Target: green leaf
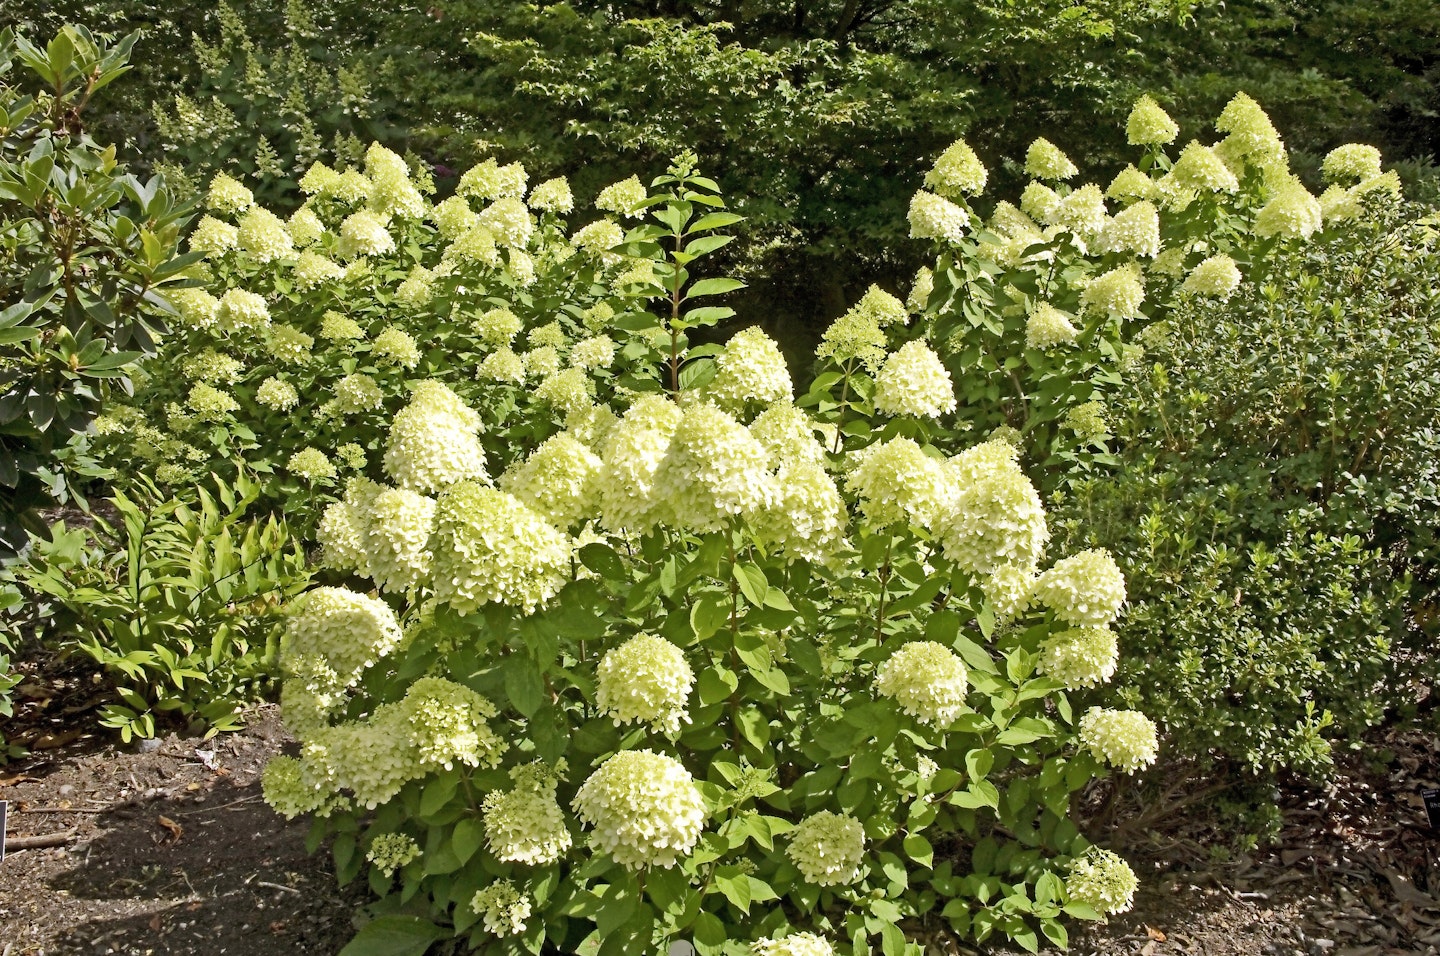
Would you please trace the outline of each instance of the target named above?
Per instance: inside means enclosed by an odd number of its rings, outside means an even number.
[[[913,834],[904,838],[903,845],[906,855],[919,864],[927,868],[933,867],[933,849],[930,843],[925,837],[918,834]]]
[[[430,946],[444,935],[442,930],[432,922],[412,916],[388,915],[379,917],[366,924],[359,932],[341,951],[339,956],[422,956]]]
[[[545,689],[540,669],[534,660],[527,654],[515,654],[506,661],[507,693],[511,702],[520,713],[527,717],[533,716],[545,701]]]
[[[758,607],[764,606],[768,590],[768,584],[765,574],[759,567],[752,564],[744,564],[735,566],[734,577],[742,594],[751,605]]]
[[[700,956],[720,956],[724,945],[728,938],[724,925],[718,917],[708,912],[702,912],[696,919],[691,929],[691,941]]]
[[[451,838],[452,849],[462,863],[468,862],[480,848],[484,840],[484,828],[482,822],[474,817],[467,817],[460,820],[456,825]]]
[[[727,227],[743,221],[744,217],[734,213],[721,211],[707,214],[691,224],[689,229],[690,233]]]
[[[698,639],[703,640],[713,635],[728,622],[730,611],[730,602],[724,595],[711,593],[700,596],[692,607],[690,615],[690,621],[692,629]]]
[[[745,283],[735,279],[722,277],[700,280],[690,286],[686,293],[686,300],[711,295],[723,294],[745,288]]]

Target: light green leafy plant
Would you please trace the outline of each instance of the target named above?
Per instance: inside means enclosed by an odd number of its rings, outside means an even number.
[[[54,604],[47,627],[51,639],[92,659],[105,670],[121,700],[103,709],[100,724],[118,730],[122,739],[155,736],[158,720],[168,715],[195,720],[210,733],[238,728],[243,709],[264,695],[279,635],[282,604],[309,585],[303,550],[278,518],[248,516],[259,489],[241,479],[237,484],[219,483],[213,496],[202,487],[193,506],[154,490],[138,501],[118,492],[112,497],[117,523],[104,520],[71,529],[62,520],[51,527],[49,538],[37,538],[27,561],[16,568],[22,590]]]

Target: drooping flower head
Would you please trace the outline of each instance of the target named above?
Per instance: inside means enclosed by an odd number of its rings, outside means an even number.
[[[1032,308],[1027,319],[1026,344],[1028,348],[1046,351],[1061,345],[1068,345],[1074,343],[1078,336],[1078,332],[1068,315],[1047,302],[1039,302]]]
[[[1322,170],[1327,182],[1348,185],[1382,175],[1382,160],[1380,151],[1372,146],[1352,142],[1336,148],[1326,155],[1322,164]]]

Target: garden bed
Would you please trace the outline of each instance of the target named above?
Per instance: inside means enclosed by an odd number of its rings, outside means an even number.
[[[172,737],[125,748],[89,732],[64,731],[62,723],[80,727],[87,703],[84,673],[32,678],[30,698],[16,718],[30,729],[36,753],[0,770],[0,796],[11,801],[10,837],[74,834],[61,846],[14,851],[1,863],[0,954],[214,954],[267,956],[284,951],[328,956],[342,949],[365,897],[362,887],[337,889],[327,855],[305,854],[306,822],[287,823],[262,802],[258,778],[265,761],[290,742],[274,707],[261,708],[242,732],[212,739]],[[1186,814],[1124,848],[1143,880],[1132,911],[1076,933],[1071,950],[1079,956],[1313,954],[1317,956],[1397,956],[1440,952],[1440,843],[1427,825],[1420,789],[1440,783],[1440,744],[1426,734],[1382,734],[1362,753],[1343,755],[1337,777],[1323,789],[1290,788],[1280,794],[1287,821],[1277,845],[1227,860],[1206,847],[1221,845],[1224,822],[1204,810]],[[947,944],[936,952],[975,954],[972,946]]]

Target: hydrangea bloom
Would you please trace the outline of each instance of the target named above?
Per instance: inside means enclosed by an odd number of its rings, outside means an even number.
[[[1155,184],[1149,176],[1131,164],[1126,166],[1111,182],[1105,193],[1107,197],[1123,202],[1155,199],[1158,194]]]
[[[982,591],[997,620],[1004,621],[1018,617],[1026,611],[1032,602],[1036,577],[1030,569],[1011,565],[1000,565],[982,583]]]
[[[883,290],[878,285],[872,284],[852,309],[872,321],[881,329],[896,325],[904,326],[909,324],[910,316],[906,306],[898,298]]]
[[[165,289],[164,294],[174,306],[184,323],[195,329],[205,329],[211,327],[218,321],[220,309],[220,301],[202,288],[185,288]]]
[[[404,331],[393,326],[383,329],[376,337],[372,345],[372,354],[381,365],[390,365],[412,369],[418,364],[421,357],[414,338]]]
[[[527,245],[533,233],[534,223],[525,204],[517,198],[502,198],[495,201],[480,213],[480,225],[489,230],[498,246],[521,248]]]
[[[1144,300],[1145,291],[1140,270],[1132,265],[1124,265],[1115,268],[1090,280],[1082,292],[1082,305],[1089,310],[1112,313],[1124,318],[1134,318],[1138,316],[1140,307]]]
[[[322,338],[334,342],[342,342],[358,340],[365,337],[364,329],[353,319],[332,310],[323,314],[320,333]]]
[[[1165,178],[1181,189],[1233,193],[1240,187],[1236,176],[1215,152],[1197,141],[1191,141],[1182,151],[1175,164]]]
[[[353,373],[342,378],[335,387],[334,409],[341,414],[352,414],[378,409],[382,406],[384,398],[383,392],[371,377],[363,373]]]
[[[1179,132],[1179,127],[1151,96],[1147,94],[1141,96],[1135,103],[1127,119],[1127,139],[1130,145],[1155,146],[1168,144],[1174,141]]]
[[[283,324],[271,326],[266,341],[266,350],[281,364],[304,364],[312,358],[311,350],[314,344],[313,338],[290,325]]]
[[[601,460],[586,446],[566,432],[550,437],[524,461],[513,466],[502,475],[499,482],[501,489],[515,496],[560,528],[571,527],[594,513],[603,466]]]
[[[970,218],[965,209],[940,196],[921,190],[914,195],[909,210],[910,238],[935,239],[953,243],[961,240],[970,224]]]
[[[1055,308],[1049,302],[1042,302],[1035,305],[1029,313],[1026,330],[1026,344],[1028,348],[1044,351],[1060,345],[1074,344],[1078,336],[1078,332],[1067,314]]]
[[[575,344],[568,357],[569,363],[574,367],[586,370],[607,368],[613,363],[615,356],[615,344],[608,335],[600,334],[583,339]]]
[[[530,254],[519,248],[512,247],[507,250],[506,257],[506,272],[520,287],[525,288],[531,286],[535,280],[535,260]]]
[[[192,387],[186,399],[186,406],[195,412],[195,417],[202,421],[219,421],[239,408],[239,404],[230,394],[202,381]]]
[[[406,219],[418,219],[425,213],[426,204],[415,184],[411,181],[409,168],[402,157],[377,143],[373,143],[367,150],[365,157],[365,170],[371,185],[368,201],[369,207],[382,217],[395,216]]]
[[[1031,182],[1022,192],[1020,210],[1022,214],[1044,223],[1049,223],[1061,206],[1062,199],[1053,189],[1043,183]]]
[[[542,182],[533,188],[528,199],[530,207],[537,210],[568,214],[574,207],[573,197],[568,181],[562,176]]]
[[[495,791],[486,795],[481,806],[487,846],[498,860],[535,866],[544,865],[558,860],[573,844],[555,794],[556,785],[553,777],[531,774],[518,776],[515,788],[506,792]]]
[[[861,510],[869,525],[879,528],[898,523],[912,523],[920,527],[929,527],[945,509],[954,489],[942,463],[926,454],[912,439],[899,437],[866,447],[855,455],[855,462],[846,479],[846,491],[859,497]]]
[[[434,522],[436,505],[434,500],[406,489],[385,489],[369,501],[365,556],[367,572],[381,590],[402,592],[416,588],[426,580],[430,568],[431,556],[428,545]]]
[[[435,205],[430,212],[430,217],[441,237],[452,242],[471,229],[479,225],[479,216],[473,210],[465,197],[457,195],[450,197]]]
[[[330,479],[336,477],[336,470],[333,464],[323,452],[316,448],[307,446],[291,456],[287,464],[287,470],[298,477],[311,482]]]
[[[1044,510],[1037,492],[1019,467],[1012,463],[1008,466],[995,465],[972,482],[963,482],[948,511],[939,518],[938,524],[946,555],[961,568],[975,574],[986,575],[1007,564],[1030,569],[1038,563],[1049,535]]]
[[[1051,568],[1039,577],[1034,595],[1064,621],[1075,626],[1105,626],[1115,620],[1126,599],[1124,576],[1107,549],[1090,549],[1056,562]]]
[[[819,463],[824,461],[825,450],[815,438],[817,423],[805,412],[791,404],[776,404],[762,412],[749,426],[751,433],[768,452],[772,465],[791,460],[804,460]]]
[[[653,489],[657,472],[665,458],[682,413],[674,403],[660,396],[646,395],[638,399],[606,436],[601,456],[604,464],[600,495],[602,520],[606,527],[613,531],[628,530],[644,533],[660,519]]]
[[[1323,225],[1323,214],[1319,203],[1298,180],[1291,177],[1272,190],[1270,199],[1255,217],[1254,230],[1257,235],[1307,239]]]
[[[721,408],[733,414],[741,414],[752,405],[769,405],[792,398],[793,384],[783,356],[775,342],[758,327],[752,326],[734,334],[716,359],[717,373],[705,391],[706,397]]]
[[[955,409],[957,404],[950,374],[933,350],[922,340],[913,340],[905,344],[887,359],[876,378],[874,401],[877,410],[887,415],[936,418]]]
[[[1062,682],[1068,690],[1091,687],[1110,680],[1116,669],[1118,661],[1118,647],[1115,635],[1108,627],[1089,626],[1064,631],[1049,638],[1042,647],[1038,668],[1039,672]]]
[[[393,877],[393,873],[421,856],[420,846],[410,836],[399,833],[385,833],[375,838],[366,854],[366,858],[387,877]]]
[[[472,910],[483,917],[483,924],[486,931],[500,937],[521,935],[526,927],[526,920],[531,917],[532,907],[530,899],[522,895],[513,882],[507,879],[501,879],[476,892],[470,903]]]
[[[433,493],[458,482],[474,479],[488,480],[484,453],[475,434],[475,423],[435,401],[412,400],[411,404],[397,413],[392,423],[384,460],[385,471],[401,486],[424,493]]]
[[[1145,715],[1137,711],[1107,709],[1095,706],[1080,718],[1078,729],[1080,741],[1095,757],[1123,771],[1132,772],[1154,763],[1158,754],[1158,740],[1155,724]]]
[[[1382,175],[1381,152],[1375,147],[1363,144],[1351,143],[1336,148],[1326,155],[1322,164],[1322,172],[1329,183],[1351,184]]]
[[[1131,909],[1134,893],[1138,886],[1138,880],[1129,865],[1115,853],[1092,846],[1072,862],[1065,883],[1066,895],[1069,901],[1087,904],[1103,915],[1114,915]]]
[[[1024,168],[1027,175],[1035,179],[1061,181],[1069,179],[1078,173],[1078,168],[1059,148],[1045,138],[1037,138],[1028,149]]]
[[[517,384],[524,382],[526,376],[524,360],[509,348],[502,348],[486,357],[477,368],[477,378],[499,382]]]
[[[825,562],[843,546],[848,512],[834,480],[820,462],[820,458],[794,458],[783,460],[775,475],[780,496],[773,504],[751,520],[751,526],[757,538],[780,549],[788,555],[816,562]]]
[[[293,242],[285,223],[267,210],[257,207],[240,220],[237,238],[241,249],[258,263],[266,263],[293,255]]]
[[[197,355],[185,359],[182,366],[186,377],[198,381],[230,384],[239,380],[243,373],[244,367],[242,363],[232,357],[216,351],[212,348],[207,348]]]
[[[591,404],[591,397],[589,393],[589,380],[583,369],[572,367],[555,372],[544,379],[534,390],[533,395],[536,401],[554,408],[567,415],[583,410]]]
[[[300,654],[318,656],[333,671],[340,687],[352,686],[367,667],[396,650],[402,642],[402,632],[393,612],[383,601],[342,588],[318,587],[306,592],[293,602],[280,647],[280,659],[288,668],[290,659]]]
[[[1160,225],[1158,211],[1152,203],[1141,200],[1126,208],[1109,220],[1101,231],[1097,251],[1108,252],[1130,252],[1142,257],[1155,258],[1160,252]]]
[[[276,411],[285,411],[295,407],[299,401],[299,394],[293,385],[275,376],[270,376],[261,383],[256,392],[256,399],[259,404]]]
[[[641,214],[640,206],[647,198],[646,189],[636,175],[612,184],[601,190],[595,202],[596,209],[608,211],[632,218],[637,217]]]
[[[1190,272],[1182,286],[1182,293],[1207,298],[1228,299],[1238,287],[1242,278],[1241,272],[1233,259],[1223,254],[1217,254],[1202,261]]]
[[[834,956],[833,946],[823,937],[810,933],[794,933],[778,938],[767,938],[755,941],[751,946],[751,956]]]
[[[847,814],[820,811],[803,819],[791,833],[788,854],[808,882],[821,886],[831,886],[852,883],[859,877],[865,844],[864,830],[859,820]]]
[[[319,242],[326,235],[326,229],[323,223],[313,210],[307,207],[302,207],[293,213],[287,223],[287,228],[293,244],[298,248],[303,248]]]
[[[435,278],[435,273],[421,265],[415,265],[395,291],[395,302],[410,310],[417,310],[430,301],[434,293],[433,285]]]
[[[816,352],[818,358],[832,360],[841,366],[857,361],[872,372],[878,369],[886,357],[886,336],[873,316],[857,308],[852,308],[833,322],[822,335],[822,340]]]
[[[328,258],[312,251],[306,251],[301,253],[294,267],[293,275],[295,286],[299,291],[311,291],[331,282],[341,279],[345,273],[343,268]]]
[[[1107,215],[1104,195],[1096,184],[1088,183],[1064,196],[1050,215],[1050,224],[1070,232],[1086,241],[1092,240],[1105,226]]]
[[[560,369],[560,359],[558,351],[554,346],[547,345],[532,349],[522,355],[527,376],[534,377],[543,377],[552,375]]]
[[[962,140],[958,140],[942,153],[925,179],[925,185],[943,196],[954,197],[964,194],[980,194],[987,182],[987,171],[973,150]]]
[[[369,575],[368,526],[371,501],[385,488],[377,483],[363,478],[355,478],[348,482],[343,500],[329,505],[323,514],[317,530],[317,540],[322,546],[324,563],[327,567]]]
[[[491,230],[481,223],[477,216],[474,225],[464,231],[446,249],[442,256],[442,264],[451,264],[456,260],[492,267],[500,265],[500,257],[496,244],[496,239]]]
[[[699,404],[686,409],[672,436],[666,456],[655,473],[653,495],[660,508],[660,519],[676,527],[702,533],[723,529],[736,517],[753,515],[769,507],[777,499],[778,489],[768,467],[768,453],[745,427],[728,414],[710,404]]]
[[[190,236],[188,242],[191,251],[202,253],[207,258],[216,258],[238,247],[239,241],[239,233],[236,227],[208,215],[203,217]]]
[[[954,652],[940,644],[929,641],[915,641],[905,644],[877,668],[876,688],[880,694],[895,699],[903,711],[918,720],[941,728],[948,727],[966,708],[965,699],[968,688],[968,675],[964,664]]]
[[[681,722],[688,723],[687,700],[694,681],[694,675],[681,649],[663,638],[641,634],[606,652],[597,669],[597,703],[601,711],[611,716],[616,726],[636,722],[646,723],[656,730],[673,735],[679,734]]]
[[[1217,131],[1229,133],[1227,139],[1240,154],[1265,160],[1283,154],[1283,147],[1278,134],[1268,116],[1256,101],[1243,92],[1238,92],[1224,109],[1215,124]]]
[[[492,601],[521,609],[528,615],[562,589],[569,576],[572,540],[510,494],[466,481],[447,490],[438,501],[432,563],[435,597],[463,614]]]
[[[934,276],[931,269],[922,266],[917,272],[905,305],[909,311],[916,314],[923,313],[934,290]]]
[[[206,199],[207,208],[225,215],[237,215],[245,212],[255,205],[253,192],[223,172],[216,175],[212,181]]]
[[[1105,416],[1105,407],[1100,401],[1092,400],[1072,406],[1066,413],[1062,420],[1062,425],[1075,433],[1082,440],[1093,440],[1107,433],[1110,428]]]
[[[507,308],[498,308],[490,310],[475,318],[471,323],[472,328],[480,338],[482,343],[488,347],[493,348],[508,346],[524,327],[522,321]]]
[[[517,163],[501,166],[492,158],[488,158],[464,172],[455,190],[458,195],[483,201],[504,198],[519,198],[524,195],[528,181],[528,175],[521,164]]]
[[[577,249],[608,263],[613,257],[608,250],[624,241],[624,233],[619,225],[608,219],[600,219],[577,230],[571,238],[571,242]]]
[[[395,250],[395,242],[387,227],[384,219],[369,210],[359,210],[342,221],[339,232],[340,238],[339,249],[343,257],[355,257],[386,254]]]
[[[615,861],[633,870],[650,866],[672,867],[681,855],[688,854],[698,840],[706,818],[705,803],[690,773],[676,759],[646,750],[626,750],[609,757],[585,782],[574,797],[574,807],[581,820],[595,829],[595,840]]]

